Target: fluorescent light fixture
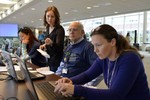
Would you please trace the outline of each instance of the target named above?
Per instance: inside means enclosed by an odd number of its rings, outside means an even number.
[[[7,11],[8,16],[11,12],[11,10],[9,8]]]
[[[9,0],[0,0],[0,3],[3,4],[16,4],[17,2]]]
[[[14,10],[17,10],[19,7],[17,3],[15,6],[14,4]]]

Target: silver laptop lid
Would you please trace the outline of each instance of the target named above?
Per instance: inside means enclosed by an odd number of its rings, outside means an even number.
[[[34,98],[34,100],[39,100],[36,92],[32,81],[31,78],[31,77],[27,68],[26,63],[26,62],[21,59],[20,58],[19,56],[15,55],[19,63],[20,69],[23,74],[23,75],[25,79],[24,78],[25,82],[25,83],[29,91],[32,95]]]
[[[13,78],[17,80],[17,75],[15,71],[15,70],[11,56],[9,52],[2,50],[2,54],[6,67],[6,68],[8,72]]]

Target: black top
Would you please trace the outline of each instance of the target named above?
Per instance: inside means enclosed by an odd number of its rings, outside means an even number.
[[[50,38],[53,42],[53,45],[52,46],[50,45],[46,45],[47,53],[50,55],[49,64],[51,71],[54,71],[55,72],[60,64],[61,59],[62,61],[63,53],[64,41],[65,33],[64,28],[60,25],[61,26],[56,26],[53,31],[49,34],[49,28],[47,28],[45,40],[46,38]]]

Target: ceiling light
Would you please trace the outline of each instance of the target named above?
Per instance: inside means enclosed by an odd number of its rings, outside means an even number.
[[[48,0],[48,2],[54,2],[52,0]]]
[[[28,3],[32,0],[24,0],[24,3]]]
[[[91,7],[87,7],[87,9],[91,9]]]
[[[67,12],[65,12],[65,14],[70,14]]]
[[[17,2],[9,0],[0,0],[0,3],[3,4],[16,4]]]
[[[14,4],[14,10],[17,10],[19,7],[17,3],[15,6]]]
[[[37,10],[35,8],[31,8],[31,10]]]
[[[9,8],[7,11],[7,14],[10,14],[11,12],[11,10]]]
[[[90,17],[94,17],[92,14]]]
[[[119,12],[116,12],[118,11],[114,12],[116,14]]]
[[[4,12],[2,15],[3,18],[6,16]]]

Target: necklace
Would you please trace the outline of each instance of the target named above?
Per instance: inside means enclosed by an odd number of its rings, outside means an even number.
[[[114,66],[112,70],[111,77],[110,74],[110,61],[109,59],[108,64],[107,77],[107,84],[109,88],[111,85],[112,80],[114,76],[115,68],[116,70],[116,65],[118,58],[118,56],[115,62]],[[110,79],[109,77],[110,75]]]

